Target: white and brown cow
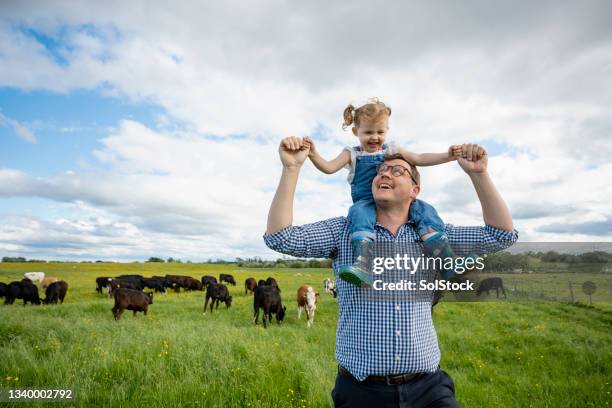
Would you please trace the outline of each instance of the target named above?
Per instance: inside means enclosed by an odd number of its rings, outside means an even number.
[[[319,294],[315,292],[311,286],[307,285],[302,285],[297,292],[298,314],[298,319],[300,318],[302,310],[305,309],[307,314],[307,320],[308,318],[307,327],[310,328],[313,323],[316,306],[317,298]]]
[[[42,283],[45,278],[45,273],[43,272],[27,272],[22,276],[27,279],[28,279],[35,285],[40,289]]]
[[[48,287],[53,283],[59,281],[59,278],[55,277],[46,277],[42,280],[41,285],[41,287],[44,291]]]

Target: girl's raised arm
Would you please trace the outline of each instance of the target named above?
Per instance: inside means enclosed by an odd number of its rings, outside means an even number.
[[[461,145],[451,145],[446,153],[425,153],[419,154],[408,151],[402,148],[398,148],[398,152],[408,161],[417,166],[429,166],[441,164],[451,161],[456,160],[456,158],[462,156],[462,150]]]
[[[350,163],[351,158],[351,154],[348,150],[344,150],[334,159],[330,161],[325,160],[316,150],[313,140],[309,137],[304,138],[305,143],[309,145],[310,148],[309,157],[316,168],[322,172],[326,174],[331,174],[335,173],[341,169],[345,166]]]

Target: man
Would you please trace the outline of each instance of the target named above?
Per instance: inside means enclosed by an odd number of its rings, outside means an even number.
[[[459,407],[454,395],[454,385],[449,375],[439,368],[440,354],[437,338],[431,315],[431,303],[419,302],[364,301],[364,290],[337,280],[339,307],[336,346],[336,357],[339,364],[335,387],[331,394],[337,407]],[[301,226],[292,226],[294,195],[300,170],[308,154],[308,146],[299,138],[292,137],[282,140],[279,151],[283,168],[280,182],[270,208],[264,240],[270,248],[283,253],[300,257],[332,258],[335,275],[339,265],[351,264],[353,256],[346,217],[339,217]],[[479,248],[480,253],[494,252],[512,245],[517,239],[510,212],[495,187],[487,171],[488,159],[483,147],[473,144],[467,144],[462,146],[466,156],[457,160],[470,179],[481,203],[485,227],[457,227],[447,224],[445,231],[452,245],[470,243]],[[399,157],[391,157],[384,162],[373,181],[372,186],[377,211],[376,242],[419,242],[418,233],[408,219],[410,205],[420,192],[418,172],[415,167]]]

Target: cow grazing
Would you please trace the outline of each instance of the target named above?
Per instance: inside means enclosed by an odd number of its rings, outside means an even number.
[[[210,284],[214,283],[215,285],[217,282],[217,281],[216,277],[208,275],[205,275],[201,277],[201,282],[203,286],[203,288],[205,288]]]
[[[245,296],[250,290],[253,294],[257,287],[257,283],[255,279],[253,278],[247,278],[245,281]]]
[[[149,305],[153,303],[153,292],[146,293],[136,290],[124,288],[119,288],[114,291],[114,295],[115,303],[113,308],[111,309],[115,320],[119,320],[124,310],[132,310],[134,317],[138,311],[142,311],[146,317]]]
[[[506,297],[506,293],[504,288],[502,279],[499,277],[492,277],[488,278],[482,280],[479,285],[476,291],[476,295],[479,296],[484,292],[489,296],[489,291],[495,289],[497,297],[498,299],[500,289],[505,299]]]
[[[226,274],[220,274],[220,277],[219,282],[226,282],[232,285],[232,286],[236,286],[236,282],[233,276],[234,275]]]
[[[277,281],[272,277],[268,277],[266,281],[266,285],[269,286],[275,287],[277,288],[280,293],[282,291],[278,285]]]
[[[59,278],[53,277],[45,277],[41,283],[41,288],[43,289],[47,289],[51,284],[60,280]]]
[[[282,305],[282,301],[278,287],[264,286],[259,286],[254,293],[254,315],[253,320],[255,324],[258,324],[259,310],[263,308],[263,322],[264,328],[267,328],[267,322],[271,322],[272,314],[276,315],[277,324],[280,324],[284,319],[286,307]]]
[[[6,297],[6,296],[8,292],[8,286],[6,283],[0,282],[0,298]]]
[[[24,306],[28,303],[40,305],[41,303],[39,296],[38,290],[37,286],[33,284],[31,280],[25,278],[20,281],[16,281],[9,283],[7,293],[5,299],[5,304],[13,304],[16,299],[22,299]]]
[[[96,292],[101,294],[103,288],[107,288],[109,284],[109,279],[113,279],[110,277],[97,277],[96,280]]]
[[[204,309],[203,314],[206,314],[206,311],[209,300],[211,300],[210,307],[211,314],[213,310],[213,305],[217,304],[215,305],[217,310],[219,306],[219,302],[223,302],[226,304],[226,308],[230,308],[232,301],[232,297],[229,292],[226,286],[222,284],[212,284],[212,283],[207,286],[205,297]]]
[[[43,303],[48,304],[52,303],[57,305],[58,300],[63,303],[68,289],[68,285],[64,280],[59,280],[49,285],[46,289],[45,299],[44,299]]]
[[[305,309],[307,314],[307,327],[311,328],[314,320],[314,316],[316,308],[317,297],[319,296],[310,285],[303,285],[297,290],[298,315],[298,319],[300,319],[302,310]]]
[[[156,292],[161,293],[166,293],[165,286],[165,282],[164,278],[158,277],[153,277],[151,278],[145,278],[143,279],[143,283],[145,288],[152,289]]]
[[[24,273],[23,278],[28,279],[34,284],[38,286],[40,286],[45,277],[45,273],[43,272],[28,272]]]
[[[124,288],[131,289],[139,291],[142,291],[144,288],[140,281],[136,280],[126,279],[113,278],[109,278],[109,297],[113,297],[116,290],[120,288]]]
[[[194,278],[190,277],[187,277],[181,281],[182,285],[185,290],[194,291],[192,290],[202,291],[203,289],[203,284],[198,280]]]
[[[332,289],[336,288],[335,287],[335,282],[332,280],[328,278],[326,278],[323,282],[324,288],[326,293],[332,293]]]

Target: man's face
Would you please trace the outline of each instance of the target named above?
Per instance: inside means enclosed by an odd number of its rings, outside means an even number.
[[[377,174],[372,183],[372,190],[374,198],[377,204],[387,205],[397,203],[403,203],[416,199],[421,187],[413,183],[410,173],[406,172],[400,176],[394,176],[390,169],[381,174]],[[394,159],[383,162],[389,166],[399,165],[410,170],[410,166],[403,160],[399,159]]]

